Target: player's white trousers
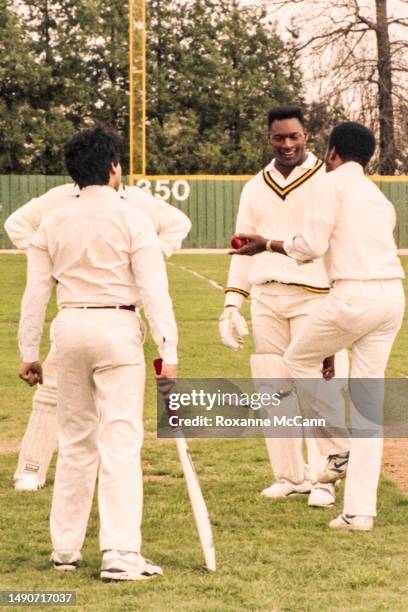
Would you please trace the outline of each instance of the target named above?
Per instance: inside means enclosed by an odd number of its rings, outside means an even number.
[[[62,309],[55,322],[55,338],[58,368],[58,444],[59,448],[51,512],[51,536],[54,550],[81,550],[84,540],[97,477],[100,524],[100,550],[115,549],[139,552],[141,547],[142,489],[140,454],[143,436],[142,420],[145,368],[142,346],[143,338],[139,317],[131,311],[112,309]]]
[[[404,294],[401,280],[384,280],[380,281],[341,281],[337,283],[320,307],[305,322],[293,339],[285,354],[285,362],[292,374],[297,380],[298,393],[302,396],[303,405],[308,402],[312,411],[313,397],[306,379],[314,377],[316,366],[325,355],[334,353],[352,344],[352,356],[351,379],[377,379],[365,385],[369,392],[376,390],[378,399],[378,385],[383,386],[383,377],[392,345],[401,325],[404,311]],[[381,464],[382,446],[381,414],[369,415],[360,412],[357,405],[351,412],[351,424],[354,431],[370,430],[366,437],[353,435],[345,489],[344,512],[351,515],[376,516],[376,497]],[[382,404],[378,409],[378,401],[375,410],[382,411]],[[350,385],[362,384],[351,380]]]
[[[35,474],[42,486],[45,482],[48,468],[57,444],[57,423],[56,419],[57,397],[57,366],[55,346],[51,338],[51,349],[43,364],[43,371],[44,383],[38,386],[32,400],[32,410],[25,434],[23,438],[14,479],[18,478],[25,474]]]
[[[251,317],[256,353],[274,355],[282,358],[283,369],[280,373],[277,367],[269,373],[268,377],[283,378],[291,376],[283,361],[283,356],[292,339],[310,314],[320,307],[327,294],[313,293],[300,287],[278,283],[270,283],[253,287],[251,294]],[[303,456],[303,437],[299,428],[294,428],[290,431],[291,437],[281,437],[265,438],[270,462],[276,479],[286,479],[296,483],[302,482],[307,477],[313,481],[317,480],[317,474],[323,469],[326,459],[322,454],[316,439],[309,435],[305,438],[308,458],[308,470],[306,468]],[[340,386],[335,381],[327,383],[330,393],[325,393],[330,402],[326,406],[336,417],[339,428],[344,426],[344,403]],[[291,417],[299,415],[300,411],[296,394],[292,393],[281,402],[282,414]],[[347,354],[345,353],[336,360],[336,376],[344,379],[348,377],[348,363]],[[349,450],[349,441],[347,437],[331,439],[330,454]],[[314,366],[314,377],[321,380],[321,363]],[[267,377],[266,371],[261,377]]]

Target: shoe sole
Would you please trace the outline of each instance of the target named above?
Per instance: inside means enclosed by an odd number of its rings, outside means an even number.
[[[356,526],[348,525],[335,526],[329,525],[329,528],[340,531],[359,531],[366,532],[370,531],[374,528],[372,527],[360,527]]]
[[[317,507],[326,508],[330,508],[334,506],[335,502],[330,502],[332,503],[326,504],[308,503],[308,507]]]
[[[54,569],[58,571],[73,571],[77,569],[77,566],[72,564],[64,564],[58,565],[54,564]]]

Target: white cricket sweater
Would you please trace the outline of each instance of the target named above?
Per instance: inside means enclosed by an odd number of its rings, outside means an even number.
[[[310,152],[302,165],[296,166],[286,180],[279,180],[280,174],[275,170],[273,162],[260,172],[244,186],[241,196],[236,226],[236,233],[260,234],[265,237],[280,240],[289,240],[299,232],[309,200],[309,193],[312,187],[319,179],[324,171],[323,164]],[[273,281],[302,286],[316,292],[326,292],[329,287],[329,280],[324,261],[320,259],[301,265],[289,257],[276,253],[265,252],[254,256],[232,256],[227,286],[224,292],[228,292],[226,303],[241,306],[242,296],[246,297],[250,292],[251,286],[264,284]]]

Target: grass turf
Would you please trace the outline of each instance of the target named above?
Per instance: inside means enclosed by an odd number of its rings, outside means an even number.
[[[272,481],[264,442],[260,440],[193,440],[189,442],[214,528],[218,568],[215,574],[206,574],[174,442],[155,438],[155,397],[153,383],[149,375],[145,408],[145,440],[143,454],[145,489],[143,533],[143,553],[164,568],[165,576],[144,583],[102,584],[99,580],[98,521],[95,507],[92,513],[85,545],[83,566],[76,572],[61,574],[50,569],[48,558],[50,551],[48,520],[54,468],[46,488],[34,494],[13,492],[11,481],[17,455],[11,452],[0,454],[0,541],[0,590],[76,590],[78,610],[209,611],[263,610],[268,611],[405,611],[408,607],[408,588],[405,571],[408,554],[408,500],[391,481],[383,479],[380,489],[379,516],[373,533],[333,533],[327,527],[327,522],[341,511],[341,492],[334,509],[308,509],[305,496],[273,501],[259,497],[259,491]],[[227,256],[176,255],[172,258],[169,273],[180,334],[180,377],[248,377],[251,342],[247,341],[244,351],[235,354],[219,343],[217,321],[223,302],[223,293],[185,270],[182,265],[224,285],[229,261]],[[29,414],[32,391],[17,379],[18,357],[16,334],[25,270],[24,256],[5,256],[0,257],[0,267],[4,296],[0,307],[2,364],[1,369],[0,445],[6,448],[10,441],[21,439]],[[391,376],[408,375],[408,327],[406,321],[393,350],[387,374]],[[149,364],[156,352],[150,340],[146,344],[146,359]],[[56,310],[52,304],[47,317],[49,322]],[[49,343],[45,332],[43,345],[44,353]]]

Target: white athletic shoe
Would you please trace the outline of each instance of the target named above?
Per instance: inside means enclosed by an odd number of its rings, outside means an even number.
[[[314,487],[309,496],[308,501],[308,505],[312,507],[330,507],[334,505],[335,501],[335,486],[332,484],[323,484],[317,483]]]
[[[351,516],[352,515],[341,514],[336,518],[329,522],[329,527],[333,529],[345,530],[364,531],[368,531],[372,530],[374,525],[374,521],[372,516],[357,515]]]
[[[296,484],[288,480],[284,479],[280,479],[271,486],[265,489],[261,493],[261,495],[271,498],[280,498],[287,497],[300,494],[305,494],[310,493],[313,487],[311,482],[308,480],[304,480],[301,484]]]
[[[349,452],[344,452],[344,453],[329,455],[324,471],[318,474],[318,483],[332,483],[340,479],[342,479],[346,476],[349,458]]]
[[[61,550],[59,551],[53,551],[50,560],[53,564],[54,568],[59,571],[71,571],[76,569],[78,565],[78,562],[82,560],[82,556],[80,551]]]
[[[24,474],[16,479],[15,482],[14,487],[16,491],[35,491],[41,488],[41,485],[38,477],[32,474]]]
[[[112,550],[104,551],[102,562],[100,577],[104,580],[132,581],[149,579],[157,575],[163,575],[163,571],[159,566],[155,565],[150,561],[146,559],[139,553],[127,551]]]

